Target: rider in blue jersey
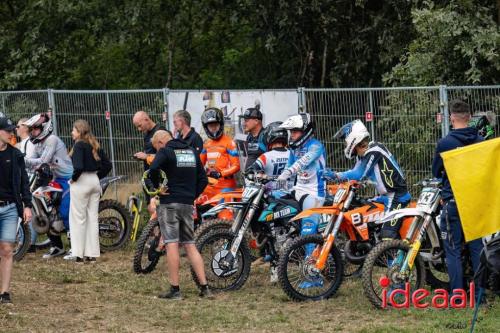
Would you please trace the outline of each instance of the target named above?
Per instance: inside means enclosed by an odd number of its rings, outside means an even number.
[[[321,207],[324,203],[326,191],[326,184],[322,176],[325,170],[326,158],[326,153],[323,144],[314,137],[314,124],[311,119],[310,114],[306,113],[302,113],[288,118],[280,127],[290,131],[289,147],[292,151],[287,167],[278,178],[278,181],[283,181],[288,179],[293,176],[297,176],[292,193],[301,206],[302,210],[306,210],[312,208]],[[315,214],[302,220],[301,233],[303,236],[317,233],[319,222],[319,215]],[[319,280],[317,281],[306,281],[301,284],[300,288],[307,288],[322,285],[323,281]],[[314,245],[310,244],[306,246],[306,255],[310,255],[314,249]]]
[[[325,171],[325,177],[343,180],[357,180],[368,179],[374,182],[379,196],[371,200],[385,204],[385,212],[406,207],[410,203],[411,196],[407,189],[407,186],[404,174],[391,152],[381,143],[369,141],[370,135],[364,124],[359,119],[345,125],[339,130],[335,136],[336,138],[345,140],[346,146],[344,151],[346,158],[351,159],[356,156],[356,163],[353,169],[343,172],[335,173],[330,170]],[[399,231],[402,221],[398,219],[385,224],[382,230],[381,235],[382,239],[393,239],[398,237]]]

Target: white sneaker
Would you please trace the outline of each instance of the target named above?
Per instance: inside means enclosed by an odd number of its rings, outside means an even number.
[[[42,258],[45,259],[49,259],[55,257],[64,255],[66,253],[64,250],[57,247],[51,247],[48,252],[43,255]]]
[[[271,267],[270,270],[270,282],[273,283],[277,283],[278,281],[278,276],[277,267]]]
[[[62,258],[65,260],[76,260],[76,256],[73,256],[72,253],[71,249],[70,249],[67,254],[68,255],[66,255]]]

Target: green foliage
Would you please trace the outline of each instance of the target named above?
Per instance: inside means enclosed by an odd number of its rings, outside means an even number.
[[[414,9],[412,13],[414,26],[416,30],[416,38],[410,43],[408,51],[401,59],[401,63],[394,67],[392,71],[385,77],[385,81],[394,85],[428,85],[445,84],[452,85],[475,84],[498,84],[500,76],[500,58],[499,54],[500,32],[494,17],[497,8],[492,3],[467,0],[454,0],[443,6],[436,5],[430,1],[425,2],[424,8]]]

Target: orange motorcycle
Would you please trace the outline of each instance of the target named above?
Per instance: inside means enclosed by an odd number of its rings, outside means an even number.
[[[290,298],[297,301],[326,299],[335,294],[342,282],[344,275],[344,261],[341,254],[346,256],[346,261],[362,262],[370,249],[378,240],[377,235],[381,228],[380,221],[384,214],[385,208],[381,203],[367,201],[358,195],[358,191],[366,186],[366,182],[350,181],[340,183],[336,191],[331,204],[324,207],[309,209],[295,216],[292,220],[298,220],[318,213],[326,225],[321,234],[311,235],[300,237],[292,241],[283,251],[278,264],[278,274],[281,287]],[[405,219],[399,232],[404,237],[411,223],[412,219]],[[345,234],[348,239],[344,244],[341,252],[338,247],[340,233]]]

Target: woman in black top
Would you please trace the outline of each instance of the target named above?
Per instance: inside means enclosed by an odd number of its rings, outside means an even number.
[[[76,262],[83,262],[84,258],[91,262],[95,262],[96,258],[100,256],[98,221],[98,209],[101,190],[98,174],[101,168],[101,158],[103,155],[100,150],[100,145],[91,131],[88,122],[84,120],[77,120],[74,124],[72,132],[72,137],[75,143],[70,154],[73,164],[74,171],[70,183],[70,191],[71,199],[69,220],[71,233],[71,242],[72,254],[75,258]]]

